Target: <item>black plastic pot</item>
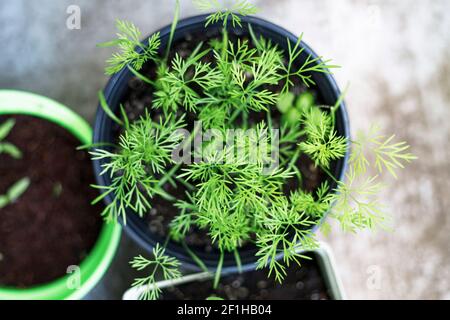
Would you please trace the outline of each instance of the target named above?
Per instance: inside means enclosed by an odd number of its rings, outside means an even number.
[[[294,43],[298,40],[293,34],[278,26],[256,17],[242,17],[243,28],[230,28],[229,32],[238,36],[248,34],[247,24],[251,24],[256,35],[261,35],[287,50],[287,39]],[[158,243],[163,243],[165,239],[151,233],[145,220],[132,212],[128,213],[125,231],[140,245],[149,252]],[[119,105],[129,90],[128,81],[135,76],[126,68],[110,79],[104,91],[107,103],[113,111],[119,111]],[[189,33],[206,32],[212,35],[216,34],[221,30],[221,25],[212,25],[205,31],[205,21],[206,15],[200,15],[180,21],[174,37],[174,42],[181,40]],[[334,105],[340,95],[339,88],[331,75],[315,73],[312,76],[317,85],[316,89],[322,101],[328,105]],[[116,138],[112,129],[114,123],[99,106],[95,122],[93,143],[114,142]],[[199,268],[181,246],[174,242],[169,242],[167,246],[167,253],[176,257],[182,262],[185,267],[196,270]],[[336,130],[340,136],[349,137],[349,125],[347,111],[343,102],[336,115]],[[240,254],[243,264],[253,266],[256,259],[255,255],[256,251],[255,246],[249,246],[241,249]],[[204,263],[212,269],[216,267],[219,256],[219,252],[206,253],[193,250]],[[337,178],[342,179],[346,170],[348,157],[348,151],[347,156],[336,162],[332,171]],[[109,185],[112,181],[108,175],[100,175],[102,161],[94,161],[94,168],[99,185]],[[301,47],[305,48],[299,58],[300,62],[306,60],[309,55],[316,59],[317,55],[303,41]],[[224,272],[234,268],[236,264],[233,253],[225,256],[224,263]],[[160,30],[162,48],[166,48],[171,27],[168,26]],[[112,200],[111,195],[104,199],[109,204]]]

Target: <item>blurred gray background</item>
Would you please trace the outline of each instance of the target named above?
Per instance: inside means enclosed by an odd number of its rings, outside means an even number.
[[[304,40],[321,55],[331,58],[343,68],[336,71],[335,75],[342,88],[350,81],[351,88],[346,98],[350,114],[352,130],[365,129],[372,123],[380,124],[387,134],[396,133],[400,139],[408,140],[419,159],[402,172],[397,181],[386,176],[382,179],[388,186],[381,199],[389,206],[394,218],[394,232],[385,232],[353,234],[344,234],[336,227],[328,238],[320,237],[334,248],[337,263],[348,297],[354,299],[450,299],[450,221],[449,217],[450,197],[450,63],[450,1],[378,0],[355,1],[347,0],[262,0],[254,1],[261,9],[259,15],[286,28],[296,34],[305,33]],[[65,104],[92,122],[97,104],[96,92],[105,85],[107,78],[103,73],[104,62],[111,52],[109,49],[97,49],[96,44],[110,39],[115,35],[114,22],[116,18],[132,20],[147,34],[171,22],[174,4],[172,0],[96,0],[40,0],[0,0],[0,88],[22,89],[48,96]],[[102,282],[89,296],[94,299],[119,298],[134,278],[127,263],[131,257],[142,252],[124,235],[120,249],[112,267]],[[81,30],[70,30],[66,27],[67,9],[72,4],[81,8]],[[188,17],[197,13],[190,1],[182,1],[182,17]]]

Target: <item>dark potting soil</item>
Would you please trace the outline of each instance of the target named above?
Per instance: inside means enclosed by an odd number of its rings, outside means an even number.
[[[134,76],[129,82],[128,91],[121,102],[131,122],[138,119],[148,110],[155,121],[161,116],[161,112],[151,108],[153,99],[153,87]],[[146,217],[150,231],[163,238],[167,236],[170,223],[179,211],[172,202],[166,200],[158,196],[151,199],[152,209]],[[297,165],[303,176],[303,184],[299,185],[297,179],[288,180],[284,189],[287,195],[293,190],[300,188],[308,191],[312,191],[319,187],[326,177],[324,173],[314,165],[313,161],[304,154],[297,160]],[[183,41],[175,42],[169,56],[169,62],[177,52],[183,58],[188,58],[201,41],[206,44],[213,39],[221,36],[216,32],[188,34]],[[194,229],[187,236],[185,241],[188,246],[209,252],[214,249],[211,245],[211,240],[205,231]],[[291,91],[297,95],[307,91],[311,92],[319,105],[324,103],[314,87],[308,88],[298,79],[292,79],[294,85]],[[186,190],[183,185],[173,186],[166,184],[166,191],[178,199],[185,199]],[[147,63],[140,72],[147,77],[153,80],[156,78],[156,68],[154,63]],[[272,120],[274,127],[281,127],[281,114],[274,105],[272,109]],[[266,119],[266,114],[253,112],[249,116],[249,122],[255,124]],[[192,129],[195,115],[187,112],[186,117],[188,124],[188,130]],[[213,53],[202,58],[203,62],[213,62]],[[115,130],[117,139],[121,132],[121,128],[115,124]],[[238,38],[230,34],[230,41],[236,42]],[[283,84],[271,89],[281,91]],[[252,41],[245,36],[239,38],[248,40],[251,47]]]
[[[66,130],[50,122],[38,118],[21,116],[0,116],[0,124],[9,118],[14,118],[17,123],[6,140],[15,145],[23,152],[23,159],[16,160],[4,154],[0,155],[0,194],[5,194],[9,187],[22,178],[29,177],[32,182],[24,194],[15,202],[0,210],[0,286],[9,286],[23,288],[46,283],[65,275],[68,267],[72,265],[79,265],[95,244],[102,225],[101,210],[100,206],[91,206],[90,202],[96,197],[96,192],[89,186],[95,182],[89,157],[85,151],[75,150],[81,143]]]
[[[311,260],[303,259],[301,267],[294,263],[287,270],[287,276],[281,285],[272,278],[268,278],[267,270],[252,271],[241,274],[226,276],[221,279],[221,282],[215,291],[211,280],[198,281],[185,284],[175,287],[171,287],[163,290],[162,298],[166,300],[204,300],[213,295],[228,300],[329,300],[331,297],[324,279],[324,275],[321,270],[315,254],[310,254]]]

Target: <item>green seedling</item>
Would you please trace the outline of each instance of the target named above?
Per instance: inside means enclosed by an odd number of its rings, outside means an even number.
[[[23,178],[10,187],[6,194],[0,196],[0,209],[2,209],[7,206],[15,202],[16,201],[26,192],[30,185],[30,179],[28,178]]]
[[[54,198],[59,198],[61,195],[63,191],[63,187],[61,183],[59,182],[58,182],[53,185],[52,194]]]
[[[15,125],[15,120],[13,119],[9,119],[4,123],[0,125],[0,154],[4,153],[9,155],[10,156],[15,159],[19,159],[22,158],[22,153],[17,147],[10,143],[4,141],[4,139],[8,136]]]

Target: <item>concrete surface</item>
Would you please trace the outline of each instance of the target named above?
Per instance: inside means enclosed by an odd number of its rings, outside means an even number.
[[[450,116],[450,28],[450,1],[401,1],[261,0],[256,2],[261,8],[260,15],[298,34],[305,32],[304,40],[320,53],[344,67],[334,73],[342,88],[349,81],[352,86],[347,98],[353,131],[366,128],[372,123],[378,123],[389,133],[394,133],[409,142],[419,159],[400,175],[399,180],[383,179],[388,186],[382,200],[392,209],[396,229],[391,233],[382,232],[345,235],[337,229],[325,240],[333,247],[348,297],[355,299],[406,299],[425,298],[450,299],[450,222],[448,210],[450,206],[450,125],[448,120]],[[108,79],[103,74],[104,61],[110,50],[95,48],[96,43],[110,39],[114,33],[114,18],[129,19],[134,22],[146,33],[169,23],[172,18],[173,1],[150,0],[142,1],[40,0],[0,0],[0,88],[23,89],[46,95],[64,103],[92,121],[96,106],[96,93]],[[122,292],[130,283],[133,276],[129,271],[128,260],[140,250],[125,236],[118,256],[104,280],[89,296],[96,299],[120,298]],[[81,10],[81,30],[69,30],[66,26],[66,10],[69,5],[78,5]],[[189,1],[182,1],[182,16],[190,16],[196,12]]]

